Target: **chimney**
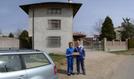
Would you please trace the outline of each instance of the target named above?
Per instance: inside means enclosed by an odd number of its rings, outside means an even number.
[[[69,3],[72,3],[72,0],[68,0]]]

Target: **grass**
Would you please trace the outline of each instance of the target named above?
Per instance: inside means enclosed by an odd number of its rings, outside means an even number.
[[[134,49],[129,49],[131,50],[121,51],[114,51],[109,53],[112,53],[120,55],[134,55]]]
[[[65,65],[66,61],[66,56],[64,55],[51,53],[49,55],[57,66]]]

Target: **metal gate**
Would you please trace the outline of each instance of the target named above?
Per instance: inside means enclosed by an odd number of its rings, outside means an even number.
[[[89,41],[83,40],[83,45],[86,49],[99,50],[103,50],[104,48],[104,46],[103,41],[95,40]]]

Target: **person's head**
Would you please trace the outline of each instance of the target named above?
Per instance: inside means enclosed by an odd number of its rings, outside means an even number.
[[[80,41],[78,40],[77,39],[76,44],[77,47],[80,46]]]
[[[69,42],[69,47],[73,47],[73,42]]]

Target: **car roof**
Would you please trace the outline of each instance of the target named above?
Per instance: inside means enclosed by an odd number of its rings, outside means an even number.
[[[10,49],[8,50],[0,50],[0,55],[9,54],[24,54],[37,53],[43,53],[43,51],[39,50],[33,50],[21,49]]]

